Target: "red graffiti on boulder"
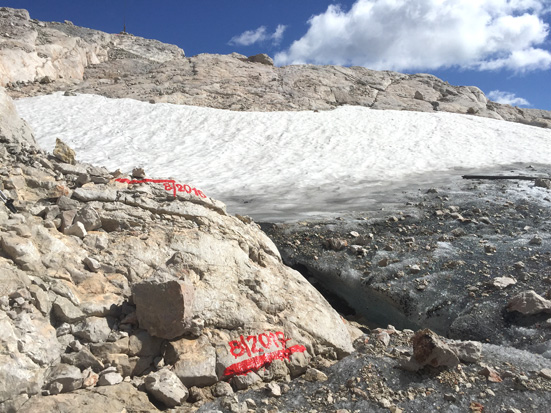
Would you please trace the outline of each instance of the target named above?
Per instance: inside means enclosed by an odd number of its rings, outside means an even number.
[[[245,375],[252,371],[256,371],[265,366],[271,364],[272,361],[277,360],[289,359],[290,355],[294,353],[307,351],[305,347],[301,345],[296,345],[289,348],[257,356],[232,365],[225,369],[224,373],[224,377],[229,378],[238,375]]]
[[[246,354],[251,358],[231,365],[225,369],[224,376],[228,378],[237,375],[243,375],[249,372],[257,370],[269,364],[275,360],[289,359],[290,355],[297,352],[303,352],[307,349],[301,345],[295,345],[286,349],[286,344],[290,339],[284,337],[284,332],[269,332],[256,335],[250,335],[245,338],[242,334],[238,340],[229,341],[230,352],[236,359]],[[266,352],[272,344],[283,349],[272,352]],[[256,353],[260,353],[258,356],[252,356]]]
[[[162,180],[152,179],[132,180],[124,178],[118,178],[114,180],[122,183],[132,184],[147,183],[162,183],[165,190],[173,192],[174,197],[176,197],[176,191],[190,193],[194,192],[196,196],[199,196],[203,198],[207,198],[207,196],[201,191],[195,188],[191,188],[188,184],[183,185],[177,184],[176,185],[175,180]]]

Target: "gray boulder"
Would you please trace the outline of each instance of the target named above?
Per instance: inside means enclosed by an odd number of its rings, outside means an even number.
[[[151,335],[162,338],[171,339],[181,336],[186,332],[186,321],[191,318],[193,305],[194,293],[194,287],[190,284],[177,280],[149,280],[132,286],[132,292],[140,327],[147,330]]]
[[[189,393],[187,389],[173,372],[165,368],[164,368],[147,376],[144,381],[146,390],[154,398],[170,408],[179,406],[187,400]]]
[[[99,215],[96,210],[92,206],[87,205],[82,208],[77,212],[73,222],[81,222],[86,230],[87,231],[92,231],[101,228],[101,219]]]
[[[79,368],[66,364],[59,364],[52,369],[47,378],[46,381],[48,388],[54,388],[56,393],[65,393],[74,391],[82,387],[83,378]]]

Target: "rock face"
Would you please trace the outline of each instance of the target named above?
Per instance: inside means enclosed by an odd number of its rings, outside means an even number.
[[[0,15],[0,28],[9,35],[1,38],[0,58],[4,64],[0,78],[0,85],[6,85],[12,97],[30,96],[62,90],[72,93],[94,93],[109,97],[130,98],[153,102],[164,102],[245,111],[304,110],[327,110],[343,105],[357,105],[380,109],[424,111],[441,111],[475,115],[545,127],[551,127],[551,112],[534,109],[521,109],[489,101],[478,87],[470,86],[455,87],[429,74],[410,75],[387,71],[376,71],[361,67],[297,65],[276,68],[271,58],[264,54],[248,57],[235,53],[228,55],[201,54],[190,58],[185,57],[184,52],[175,46],[126,34],[113,35],[64,23],[46,23],[30,20],[27,11],[2,8]]]
[[[6,8],[0,8],[0,25],[3,35],[1,42],[0,59],[2,63],[0,71],[0,84],[37,81],[45,87],[58,79],[69,79],[82,80],[87,66],[107,61],[113,55],[123,55],[127,57],[141,57],[154,62],[164,62],[171,59],[184,56],[184,52],[177,47],[164,44],[154,40],[150,40],[128,35],[112,35],[98,31],[77,27],[70,23],[45,23],[31,20],[28,11]]]
[[[341,358],[354,351],[346,323],[300,274],[284,265],[275,246],[253,221],[228,215],[221,201],[189,195],[168,198],[163,185],[146,183],[134,185],[117,182],[109,171],[88,165],[66,163],[35,148],[24,123],[8,117],[13,114],[10,98],[0,89],[7,124],[20,127],[3,129],[2,139],[10,149],[1,151],[0,187],[15,203],[18,213],[13,214],[0,204],[0,379],[0,411],[40,411],[42,395],[49,394],[46,406],[53,411],[69,411],[86,391],[98,410],[118,407],[117,400],[137,398],[138,387],[169,408],[187,400],[187,387],[209,386],[230,378],[225,372],[269,370],[271,363],[302,363],[305,369],[311,357]],[[101,388],[118,388],[122,393],[107,407],[94,395],[111,393]],[[263,379],[269,381],[282,375],[266,374]]]

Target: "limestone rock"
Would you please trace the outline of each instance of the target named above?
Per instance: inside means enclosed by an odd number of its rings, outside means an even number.
[[[55,338],[55,331],[50,325],[38,320],[32,320],[27,316],[21,325],[16,321],[10,319],[4,310],[0,310],[0,401],[4,401],[16,398],[20,395],[32,395],[38,393],[44,382],[45,370],[40,367],[40,363],[47,365],[54,362],[61,352],[59,344]],[[46,355],[41,352],[43,348],[51,353]],[[48,327],[43,336],[41,335],[43,327]],[[36,357],[36,362],[31,359]]]
[[[24,270],[37,270],[40,266],[41,255],[31,239],[24,238],[14,235],[5,234],[1,236],[1,242],[2,250],[16,263]]]
[[[72,225],[64,230],[64,234],[67,235],[73,235],[78,237],[79,238],[84,238],[87,234],[87,232],[82,222],[77,222]]]
[[[61,232],[66,233],[66,232],[73,224],[77,211],[75,210],[66,210],[61,212],[61,224],[59,228]]]
[[[76,154],[74,150],[58,138],[57,137],[55,147],[53,153],[56,158],[63,162],[68,163],[74,165],[76,162],[75,158]]]
[[[79,351],[71,353],[62,354],[61,358],[62,362],[77,367],[81,370],[84,370],[88,368],[96,372],[103,370],[104,366],[85,346]],[[82,384],[86,387],[90,387],[90,385]],[[91,379],[89,379],[88,382],[89,384]]]
[[[547,189],[551,189],[551,179],[547,179],[539,178],[534,181],[534,186],[543,188]]]
[[[110,371],[105,373],[101,372],[97,385],[100,386],[112,386],[121,383],[123,380],[123,378],[118,372],[114,371]]]
[[[161,349],[163,340],[157,337],[151,336],[147,331],[141,330],[136,330],[128,339],[128,354],[135,356],[151,356],[155,357],[161,354]]]
[[[186,320],[191,318],[193,305],[194,291],[193,286],[178,280],[152,280],[133,285],[132,290],[133,297],[136,308],[138,320],[141,328],[146,329],[151,335],[167,339],[173,339],[182,335],[186,332],[185,324]]]
[[[114,320],[110,320],[105,317],[88,317],[83,321],[74,326],[73,331],[74,335],[88,342],[98,343],[106,341],[111,331],[111,327],[114,323]]]
[[[224,381],[220,381],[212,388],[212,392],[213,396],[218,397],[222,397],[232,395],[234,392],[230,384]]]
[[[168,344],[165,355],[166,362],[174,365],[174,372],[185,386],[190,387],[195,386],[200,387],[212,385],[218,381],[218,377],[216,373],[216,353],[214,348],[205,336],[201,336],[196,340],[181,339],[177,341],[173,341]]]
[[[191,387],[189,390],[189,396],[187,400],[190,403],[194,403],[205,399],[205,395],[203,390],[197,387]]]
[[[4,144],[8,143],[17,149],[23,146],[36,146],[36,141],[35,141],[30,128],[26,122],[21,119],[18,115],[12,100],[6,93],[5,88],[0,88],[0,118],[2,121],[0,124],[0,141]],[[3,85],[1,78],[2,74],[0,72],[0,85]]]
[[[511,285],[515,285],[517,283],[516,280],[510,277],[495,277],[491,282],[492,285],[499,289],[503,289],[506,288]]]
[[[481,343],[473,341],[451,341],[447,343],[450,349],[458,356],[459,360],[463,362],[474,363],[480,360],[481,357],[482,347]]]
[[[91,368],[89,368],[84,371],[83,370],[83,375],[84,379],[83,380],[83,388],[95,387],[99,379],[99,375],[91,370]]]
[[[286,380],[289,378],[290,372],[286,364],[286,360],[278,360],[276,359],[268,366],[267,371],[272,380]],[[266,378],[266,373],[264,377]],[[298,353],[293,353],[296,354]],[[299,353],[302,354],[304,353]]]
[[[427,365],[434,367],[444,366],[447,367],[455,367],[459,362],[457,355],[451,350],[449,346],[440,339],[435,333],[428,329],[417,331],[413,337],[412,340],[414,354],[413,355],[413,359],[422,366]]]
[[[156,407],[149,401],[146,393],[139,391],[130,383],[121,383],[117,385],[98,387],[74,392],[45,397],[36,396],[31,398],[18,412],[25,413],[48,412],[71,413],[75,411],[75,406],[78,406],[78,411],[82,413],[113,412],[150,412],[157,411]]]
[[[307,356],[302,352],[299,352],[292,354],[286,362],[290,372],[291,377],[296,377],[301,375],[305,373],[308,367],[309,360]]]
[[[309,368],[304,375],[304,379],[311,382],[320,382],[327,381],[328,378],[326,374],[314,368]]]
[[[280,385],[274,382],[270,382],[267,386],[268,394],[272,397],[280,397],[282,394]]]
[[[74,222],[81,222],[86,230],[87,231],[92,231],[97,229],[101,227],[101,219],[99,215],[96,210],[92,206],[87,205],[80,209],[76,214],[74,218]]]
[[[113,202],[117,199],[117,192],[115,189],[107,187],[100,185],[96,188],[95,186],[77,188],[73,193],[73,197],[79,201],[88,202],[92,201]]]
[[[43,81],[45,86],[53,83],[46,81],[60,78],[69,79],[73,78],[82,79],[84,67],[90,64],[98,63],[107,57],[106,47],[109,37],[99,32],[89,31],[78,39],[69,35],[71,29],[75,30],[76,26],[55,23],[51,24],[33,25],[28,23],[28,16],[21,16],[18,10],[6,9],[1,17],[9,19],[12,25],[8,25],[2,30],[8,30],[8,38],[17,40],[3,40],[4,45],[0,57],[4,63],[2,72],[0,74],[0,84],[4,85],[9,82]],[[37,37],[47,39],[47,41],[37,41]]]
[[[82,320],[85,318],[85,314],[76,306],[69,300],[64,297],[58,296],[55,300],[52,305],[52,309],[54,314],[61,322],[74,323]]]
[[[137,179],[142,179],[146,177],[146,174],[144,169],[142,168],[134,168],[132,171],[132,178]]]
[[[520,293],[511,298],[508,304],[507,309],[508,312],[516,311],[524,315],[531,315],[538,314],[543,312],[547,313],[551,313],[551,301],[544,298],[539,295],[533,290],[529,290]]]
[[[272,58],[266,54],[259,54],[248,57],[248,61],[255,63],[259,63],[264,64],[269,66],[273,66],[274,62]]]
[[[232,385],[238,390],[245,390],[254,385],[263,381],[260,376],[254,372],[250,372],[245,375],[238,375],[232,378],[231,381]]]
[[[83,261],[84,265],[85,264],[89,271],[96,272],[100,271],[101,267],[101,265],[98,261],[93,258],[89,257],[86,257]]]
[[[62,386],[60,392],[66,393],[71,392],[78,389],[82,386],[83,378],[80,370],[76,367],[70,365],[64,364],[59,364],[54,367],[48,376],[46,381],[49,387],[54,386],[58,384]]]
[[[150,374],[145,379],[145,386],[147,391],[154,398],[170,408],[180,406],[187,399],[189,394],[187,389],[173,372],[165,368],[161,370]]]
[[[481,375],[485,376],[488,380],[490,382],[498,383],[504,381],[496,370],[490,367],[487,366],[478,372],[479,375]]]

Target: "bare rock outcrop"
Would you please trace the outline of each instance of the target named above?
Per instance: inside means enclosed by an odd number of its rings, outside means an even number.
[[[143,400],[144,391],[169,408],[187,400],[187,387],[203,387],[230,380],[233,376],[256,372],[266,381],[288,376],[290,370],[303,374],[313,357],[339,359],[354,351],[346,323],[300,274],[284,265],[274,244],[252,220],[228,215],[221,201],[185,193],[169,193],[162,184],[146,182],[135,184],[118,181],[105,169],[77,163],[65,163],[35,147],[23,122],[18,129],[3,129],[2,140],[11,143],[10,150],[1,151],[0,189],[16,202],[17,214],[0,205],[0,411],[40,411],[40,407],[65,412],[83,397],[95,411],[112,411],[127,400]],[[17,124],[9,97],[0,89],[0,97],[6,104],[6,124]],[[110,402],[95,396],[114,394]],[[146,411],[156,410],[146,403]]]
[[[388,71],[377,71],[362,67],[299,65],[276,67],[269,55],[263,54],[248,57],[237,53],[228,55],[202,54],[186,58],[183,51],[175,46],[126,34],[110,34],[75,26],[70,23],[45,23],[30,19],[27,11],[3,8],[0,12],[0,28],[10,36],[1,38],[0,60],[2,64],[0,74],[0,85],[6,85],[12,97],[32,96],[57,91],[72,93],[93,93],[115,98],[132,98],[153,103],[162,102],[244,111],[327,110],[343,105],[365,106],[369,108],[432,112],[440,111],[486,117],[544,127],[551,127],[551,112],[537,109],[522,109],[489,101],[482,91],[474,86],[454,86],[429,74],[404,74]]]
[[[31,18],[26,10],[2,7],[0,11],[0,28],[3,34],[0,44],[0,85],[34,82],[46,86],[58,80],[83,80],[86,67],[108,61],[109,55],[122,56],[129,58],[142,58],[155,62],[165,62],[172,59],[184,57],[184,52],[176,46],[169,45],[156,41],[125,34],[114,35],[95,30],[75,26],[70,22],[61,23],[51,22],[40,22]]]

